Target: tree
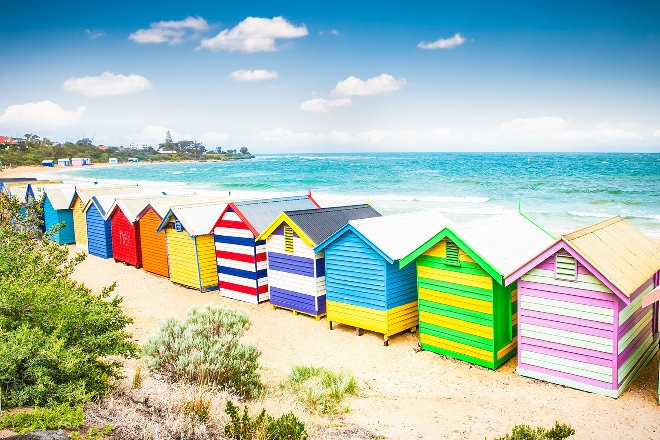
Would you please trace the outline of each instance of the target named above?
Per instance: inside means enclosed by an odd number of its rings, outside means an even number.
[[[111,391],[113,379],[119,379],[121,364],[118,358],[136,356],[137,348],[124,328],[133,321],[120,309],[121,297],[110,297],[114,285],[104,289],[101,295],[95,295],[88,289],[68,277],[84,257],[84,253],[69,259],[68,250],[49,240],[47,234],[38,240],[39,201],[31,201],[24,209],[15,201],[2,194],[0,198],[0,394],[3,406],[9,407],[38,405],[42,406],[51,403],[81,403]]]
[[[240,153],[244,155],[249,154],[248,148],[244,146],[240,148]]]

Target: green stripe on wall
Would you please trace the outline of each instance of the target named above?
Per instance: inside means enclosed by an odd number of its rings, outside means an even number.
[[[442,304],[440,304],[424,300],[419,300],[419,310],[442,316],[453,318],[459,320],[481,325],[493,328],[492,315],[477,312],[465,309]]]
[[[438,326],[424,322],[420,322],[419,327],[420,333],[424,333],[429,335],[446,339],[455,342],[471,346],[491,352],[493,351],[493,343],[492,339],[489,339]]]
[[[465,285],[446,282],[426,278],[418,277],[418,287],[463,296],[474,299],[491,302],[493,297],[492,290],[488,289],[482,289]]]
[[[466,273],[489,277],[491,276],[477,264],[469,262],[461,262],[459,266],[444,263],[446,260],[441,258],[428,256],[420,256],[417,260],[417,265],[445,270],[455,272]]]

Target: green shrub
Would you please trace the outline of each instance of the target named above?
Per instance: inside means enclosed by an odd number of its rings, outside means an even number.
[[[575,434],[575,430],[568,425],[555,422],[554,427],[549,430],[542,427],[533,428],[527,425],[516,425],[512,430],[511,434],[507,434],[503,437],[498,437],[494,440],[563,440]]]
[[[248,413],[248,408],[246,405],[241,416],[239,407],[233,405],[231,401],[227,401],[225,412],[230,416],[230,422],[225,425],[224,431],[228,439],[233,440],[250,440],[254,439],[269,440],[305,440],[309,438],[304,424],[292,413],[287,413],[276,419],[266,413],[264,408],[256,417],[251,418]]]
[[[30,412],[9,414],[5,413],[0,419],[0,429],[9,428],[21,434],[35,430],[74,429],[78,429],[83,425],[84,417],[82,405],[78,405],[74,407],[67,404],[62,404],[58,405],[54,405],[44,408],[35,408]]]
[[[3,407],[44,406],[53,403],[82,403],[96,396],[106,394],[111,388],[113,379],[121,378],[121,363],[119,357],[130,357],[136,354],[137,348],[124,328],[133,321],[121,310],[121,297],[109,298],[114,285],[104,289],[101,295],[94,295],[90,290],[70,279],[70,275],[83,257],[69,258],[68,250],[46,239],[35,240],[38,209],[30,203],[22,210],[4,195],[0,199],[0,393]]]
[[[230,309],[222,306],[207,306],[203,309],[191,308],[182,324],[172,317],[161,323],[159,334],[147,340],[143,347],[143,352],[147,358],[147,365],[156,371],[166,375],[173,381],[181,380],[207,386],[216,386],[228,388],[244,398],[256,397],[263,389],[260,379],[258,359],[261,353],[256,346],[240,344],[240,338],[250,324],[247,313]]]
[[[342,372],[335,374],[320,367],[306,366],[293,366],[288,383],[282,387],[291,390],[298,401],[305,405],[309,411],[325,414],[335,414],[343,410],[347,410],[347,407],[341,408],[346,395],[353,395],[357,394],[357,383],[353,375],[347,372]]]

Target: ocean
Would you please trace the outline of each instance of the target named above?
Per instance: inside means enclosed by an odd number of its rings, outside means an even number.
[[[368,202],[384,215],[402,212],[437,210],[458,221],[510,212],[519,209],[546,229],[558,233],[565,233],[619,215],[651,237],[660,238],[660,153],[328,153],[316,154],[257,155],[255,159],[223,162],[194,162],[139,164],[59,169],[51,174],[67,181],[104,181],[118,183],[136,183],[148,189],[173,193],[194,192],[205,194],[217,192],[229,193],[238,198],[263,198],[306,193],[310,190],[317,201],[324,207]]]

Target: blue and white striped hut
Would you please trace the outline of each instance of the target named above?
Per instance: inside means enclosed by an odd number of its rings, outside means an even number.
[[[316,252],[315,247],[346,224],[350,220],[381,216],[378,212],[368,204],[282,212],[255,240],[266,240],[270,302],[272,307],[279,307],[291,310],[295,313],[300,312],[319,318],[326,313],[325,265],[323,252]]]

